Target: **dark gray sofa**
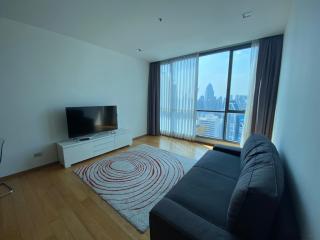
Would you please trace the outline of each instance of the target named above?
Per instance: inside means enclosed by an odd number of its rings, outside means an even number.
[[[150,211],[150,240],[191,239],[215,240],[220,239],[257,239],[261,240],[268,239],[298,239],[296,232],[289,226],[280,227],[288,222],[284,219],[286,215],[278,205],[288,206],[281,202],[284,186],[284,172],[276,148],[268,139],[261,135],[252,135],[245,144],[243,149],[223,146],[215,146],[213,150],[208,151],[165,197]]]

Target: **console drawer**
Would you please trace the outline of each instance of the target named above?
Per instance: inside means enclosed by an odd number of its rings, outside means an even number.
[[[64,161],[69,163],[70,164],[85,160],[92,157],[92,147],[91,143],[86,143],[88,144],[82,144],[77,146],[71,147],[64,149]]]
[[[133,144],[132,143],[132,139],[130,135],[131,134],[120,134],[116,136],[115,137],[115,142],[114,144],[116,148],[119,148]]]
[[[109,137],[99,139],[93,140],[91,142],[94,146],[103,145],[103,144],[107,145],[110,144],[114,144],[114,136],[107,136]]]
[[[108,152],[112,151],[114,149],[113,146],[108,146],[102,147],[100,146],[99,148],[97,147],[93,149],[93,152],[92,152],[94,156],[97,156],[105,153]]]

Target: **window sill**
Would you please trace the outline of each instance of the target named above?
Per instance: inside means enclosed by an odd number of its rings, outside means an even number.
[[[240,144],[235,142],[231,142],[222,140],[206,138],[200,137],[198,136],[194,139],[198,142],[204,143],[212,145],[222,144],[223,145],[231,146],[236,147],[240,147]]]

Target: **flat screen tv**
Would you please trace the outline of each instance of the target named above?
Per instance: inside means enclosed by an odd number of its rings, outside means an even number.
[[[110,131],[114,130],[118,128],[117,119],[117,106],[93,106],[91,107],[67,107],[66,110],[67,123],[68,127],[68,132],[69,138],[74,138],[86,135],[97,133],[104,131]]]

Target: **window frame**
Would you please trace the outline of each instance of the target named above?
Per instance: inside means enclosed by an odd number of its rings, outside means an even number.
[[[230,142],[233,143],[237,143],[239,142],[228,140],[226,139],[227,123],[227,118],[229,113],[232,113],[245,114],[245,110],[231,110],[229,104],[230,106],[230,95],[232,76],[233,61],[233,57],[234,51],[240,50],[253,47],[251,42],[247,43],[230,47],[223,48],[215,50],[203,52],[199,54],[199,58],[203,56],[229,51],[230,52],[229,56],[227,84],[226,97],[225,109],[223,110],[209,110],[197,109],[194,111],[199,112],[207,112],[220,113],[224,113],[223,135],[222,139],[218,138],[211,138],[198,135],[195,136],[201,138]]]

